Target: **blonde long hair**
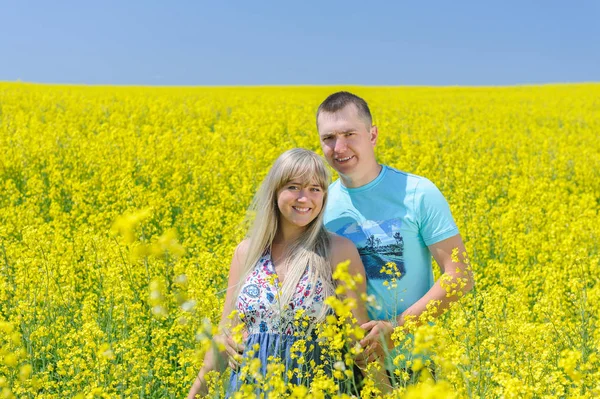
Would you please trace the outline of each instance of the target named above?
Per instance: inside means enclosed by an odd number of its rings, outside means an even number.
[[[308,267],[308,280],[314,290],[318,279],[323,283],[323,298],[335,294],[330,263],[330,236],[323,224],[323,216],[331,175],[322,158],[311,151],[298,148],[286,151],[277,158],[262,183],[254,198],[249,212],[255,216],[248,234],[249,246],[242,268],[241,278],[236,293],[232,299],[236,302],[242,285],[266,250],[270,249],[279,227],[280,212],[277,203],[277,193],[286,184],[293,180],[301,182],[310,182],[314,180],[323,190],[323,207],[315,219],[308,224],[303,232],[287,250],[284,263],[288,271],[280,293],[279,304],[285,307],[290,301],[296,290],[297,285]],[[317,322],[325,320],[329,307],[323,305],[321,311],[316,317]]]

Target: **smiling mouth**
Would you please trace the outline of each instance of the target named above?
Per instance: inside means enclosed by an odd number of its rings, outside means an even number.
[[[304,207],[300,207],[292,206],[293,209],[300,213],[308,213],[311,209],[312,208]]]
[[[339,163],[343,163],[347,162],[353,158],[355,157],[353,156],[348,156],[350,157],[339,158],[335,158],[335,161]]]

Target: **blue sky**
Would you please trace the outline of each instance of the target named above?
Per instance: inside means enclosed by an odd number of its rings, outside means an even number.
[[[600,1],[410,1],[264,1],[162,1],[0,1],[0,80],[57,83],[154,85],[336,85],[343,84],[376,85],[502,85],[600,81]]]

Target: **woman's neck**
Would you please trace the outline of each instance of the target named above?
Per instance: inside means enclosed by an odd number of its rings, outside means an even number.
[[[278,230],[275,236],[271,245],[271,253],[273,262],[278,264],[282,261],[288,250],[301,235],[304,229],[295,229],[285,228],[284,229],[282,225]]]
[[[281,249],[286,249],[293,245],[293,244],[299,236],[299,234],[295,236],[279,236],[279,237],[276,235],[272,243],[273,246],[276,246]]]
[[[273,243],[285,247],[287,247],[293,244],[301,235],[306,229],[305,227],[291,226],[287,225],[283,223],[280,223],[280,227],[277,231],[274,238]]]

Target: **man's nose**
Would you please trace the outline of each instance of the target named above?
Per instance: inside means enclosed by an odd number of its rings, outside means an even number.
[[[334,151],[337,153],[341,153],[345,152],[347,148],[347,144],[345,138],[341,137],[338,137],[335,142]]]

